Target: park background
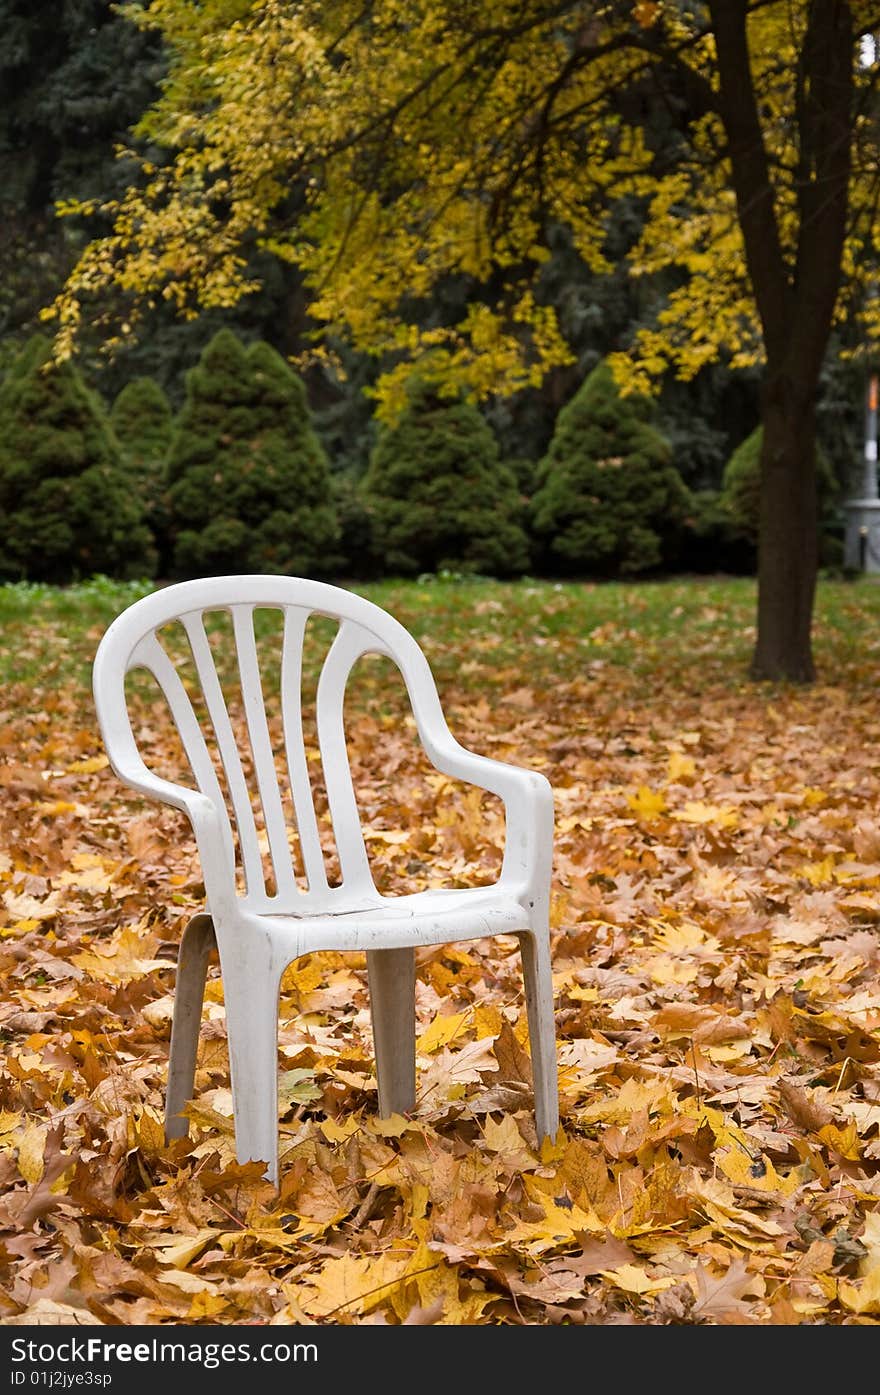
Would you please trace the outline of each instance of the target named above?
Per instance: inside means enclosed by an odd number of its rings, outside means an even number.
[[[873,371],[876,155],[874,6],[670,3],[317,6],[155,3],[157,29],[99,2],[0,3],[0,201],[0,615],[3,621],[2,844],[0,1155],[4,1320],[19,1323],[873,1323],[880,1308],[878,950],[877,592],[866,553],[847,554],[848,501],[874,518],[866,435]],[[337,580],[385,604],[425,645],[454,731],[467,746],[547,773],[558,807],[552,919],[563,1125],[553,1147],[539,1147],[530,1120],[527,1038],[512,945],[424,955],[419,964],[419,1109],[389,1129],[375,1119],[364,967],[348,957],[309,955],[284,977],[280,1120],[285,1150],[280,1196],[233,1156],[220,979],[211,980],[190,1139],[165,1145],[160,1120],[176,942],[202,890],[193,845],[175,815],[129,800],[106,766],[88,690],[91,658],[104,627],[132,598],[179,576],[274,570]],[[351,749],[378,877],[386,890],[493,877],[504,828],[493,801],[430,783],[390,675],[370,670],[353,692]],[[167,720],[146,696],[140,714],[156,759],[175,759]],[[399,805],[415,827],[400,841]]]

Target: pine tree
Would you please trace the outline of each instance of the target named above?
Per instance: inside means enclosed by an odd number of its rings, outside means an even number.
[[[407,389],[407,404],[396,423],[381,429],[363,480],[363,495],[373,516],[376,545],[388,571],[407,574],[448,569],[499,576],[521,574],[529,565],[528,541],[521,522],[522,504],[513,472],[500,459],[495,436],[475,406],[464,400],[440,397],[431,385],[415,378]]]
[[[173,417],[167,397],[157,382],[147,375],[134,378],[121,390],[111,406],[110,422],[120,446],[126,471],[140,500],[160,554],[160,575],[166,571],[167,504],[164,497],[166,462],[173,434]]]
[[[140,502],[128,484],[118,448],[101,403],[72,363],[52,364],[49,341],[36,335],[25,347],[0,387],[0,576],[62,583],[100,573],[122,578],[150,575],[156,560]]]
[[[175,574],[194,575],[242,571],[311,575],[326,572],[334,566],[338,528],[332,502],[327,459],[312,426],[303,382],[268,344],[258,341],[248,348],[226,328],[214,336],[187,377],[187,392],[169,453],[168,498]]]
[[[542,545],[547,566],[563,571],[606,576],[654,569],[673,560],[689,504],[689,493],[671,460],[671,449],[663,436],[651,425],[640,399],[621,396],[605,360],[593,370],[571,401],[560,411],[549,450],[540,463],[530,510],[532,530]]]
[[[25,335],[39,324],[39,313],[68,271],[78,242],[89,227],[96,231],[99,222],[86,219],[74,235],[55,218],[55,203],[77,195],[102,199],[123,185],[132,165],[115,157],[120,142],[131,143],[130,128],[154,97],[167,66],[160,37],[137,26],[105,0],[0,0],[0,215],[4,231],[0,244],[0,324],[3,334]],[[90,347],[97,347],[100,332],[90,335]],[[90,328],[97,317],[89,315],[83,328]]]

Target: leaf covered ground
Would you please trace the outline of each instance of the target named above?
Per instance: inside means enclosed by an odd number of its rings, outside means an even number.
[[[162,1112],[176,948],[185,919],[200,905],[199,868],[187,826],[173,810],[140,802],[108,770],[87,686],[90,659],[105,624],[134,594],[100,586],[61,593],[13,587],[0,594],[4,634],[0,704],[0,1033],[0,1322],[121,1324],[875,1324],[880,1314],[880,723],[880,590],[869,581],[821,586],[816,630],[819,683],[803,691],[745,682],[754,605],[753,583],[704,581],[604,587],[477,583],[366,587],[424,642],[453,732],[473,750],[545,771],[557,801],[552,925],[562,1116],[558,1139],[536,1146],[518,949],[513,939],[434,948],[418,953],[418,1106],[411,1117],[377,1120],[365,964],[355,956],[319,953],[297,960],[284,977],[279,1038],[281,1173],[279,1192],[234,1160],[221,982],[211,968],[189,1139],[163,1144]],[[361,675],[350,703],[350,753],[376,875],[387,890],[490,880],[498,867],[504,820],[495,802],[434,775],[418,753],[404,700],[380,666]],[[152,756],[174,761],[173,733],[149,692],[137,694],[139,731]]]

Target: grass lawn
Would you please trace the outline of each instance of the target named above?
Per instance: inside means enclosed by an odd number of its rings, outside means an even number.
[[[649,582],[561,583],[530,579],[507,583],[484,580],[388,581],[346,584],[394,614],[426,648],[439,684],[452,680],[466,690],[503,689],[524,673],[540,685],[572,680],[596,665],[612,665],[637,678],[674,675],[684,682],[743,682],[754,638],[756,586],[752,578],[690,577]],[[150,583],[117,583],[101,578],[64,588],[25,583],[0,586],[0,683],[33,686],[35,693],[58,687],[88,687],[93,653],[104,627],[127,605],[152,588]],[[814,636],[819,681],[859,681],[880,655],[880,582],[865,577],[857,581],[821,581],[818,588]]]

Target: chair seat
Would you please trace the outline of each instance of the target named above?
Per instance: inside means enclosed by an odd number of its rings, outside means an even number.
[[[241,912],[241,920],[252,929],[270,929],[284,953],[292,957],[321,950],[356,951],[404,948],[524,932],[530,928],[529,914],[515,897],[495,886],[463,889],[436,889],[395,897],[377,897],[375,904],[331,914],[303,916]]]

